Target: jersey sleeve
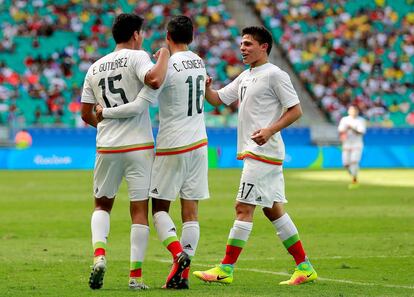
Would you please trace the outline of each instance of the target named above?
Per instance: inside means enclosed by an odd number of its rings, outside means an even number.
[[[279,99],[281,103],[284,108],[289,108],[296,105],[300,103],[298,96],[295,90],[288,74],[283,71],[275,72],[269,75],[269,84],[271,88],[275,93]]]
[[[162,87],[156,90],[153,89],[147,86],[144,86],[139,93],[135,99],[135,100],[129,103],[121,105],[116,107],[108,108],[103,108],[103,118],[126,118],[136,116],[141,113],[149,107],[150,103],[154,103],[157,99],[158,96],[162,89]]]
[[[145,83],[145,77],[147,73],[153,66],[154,65],[149,56],[145,51],[138,51],[132,56],[134,57],[135,71],[138,78],[144,85]]]
[[[241,79],[240,78],[242,74],[241,74],[229,84],[219,90],[218,89],[218,94],[220,98],[220,99],[224,104],[229,105],[235,101],[239,99],[238,91]]]
[[[83,88],[81,98],[81,102],[83,103],[96,104],[97,102],[97,101],[93,92],[93,90],[92,86],[90,82],[90,79],[89,70],[86,76],[83,86]]]
[[[365,119],[361,118],[360,119],[356,127],[357,132],[361,134],[365,134],[366,132],[366,123]]]
[[[346,119],[342,118],[339,123],[338,128],[338,132],[345,132],[346,128],[345,120]]]

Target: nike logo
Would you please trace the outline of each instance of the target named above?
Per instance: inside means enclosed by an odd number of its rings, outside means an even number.
[[[217,280],[222,280],[228,278],[228,276],[217,276]]]
[[[313,276],[313,272],[308,275],[307,274],[308,279],[312,274]]]

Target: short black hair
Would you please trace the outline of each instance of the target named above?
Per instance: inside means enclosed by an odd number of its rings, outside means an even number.
[[[116,44],[127,42],[130,40],[134,33],[136,31],[140,32],[143,24],[144,20],[143,18],[135,14],[127,13],[123,13],[118,15],[115,20],[112,27],[112,34]]]
[[[180,15],[172,18],[169,22],[167,26],[167,31],[168,31],[173,42],[181,44],[189,44],[192,42],[193,38],[193,25],[192,20],[188,17],[184,15]]]
[[[259,27],[255,26],[250,26],[252,27],[246,27],[242,29],[242,36],[246,35],[247,34],[252,36],[254,40],[258,41],[259,45],[266,43],[268,44],[267,53],[269,55],[271,51],[273,42],[273,39],[271,33],[264,27],[263,26]]]

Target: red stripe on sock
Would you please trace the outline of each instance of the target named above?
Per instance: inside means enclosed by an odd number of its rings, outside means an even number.
[[[305,261],[306,255],[300,240],[298,241],[287,249],[288,251],[293,257],[297,265]]]
[[[105,256],[105,249],[101,248],[97,248],[96,250],[95,248],[94,255],[95,257],[100,256]]]
[[[184,279],[188,279],[189,277],[189,275],[190,267],[186,268],[182,273],[182,278]]]
[[[183,249],[180,242],[179,241],[175,241],[171,243],[167,246],[168,251],[169,250],[173,257],[175,259],[179,253],[180,254],[183,250]]]
[[[226,247],[226,254],[221,263],[224,264],[235,264],[242,250],[242,248],[234,246],[228,245]]]
[[[140,267],[139,269],[131,270],[130,271],[130,277],[138,278],[142,276],[142,270]]]

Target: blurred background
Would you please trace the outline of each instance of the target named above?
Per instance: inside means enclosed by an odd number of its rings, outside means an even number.
[[[111,26],[115,16],[122,12],[134,12],[146,18],[144,49],[153,54],[164,42],[166,24],[172,15],[185,14],[193,18],[196,30],[192,49],[204,59],[216,88],[226,85],[245,69],[239,51],[241,28],[252,25],[264,25],[272,32],[275,44],[270,61],[289,73],[301,100],[305,115],[300,121],[283,132],[288,154],[284,167],[299,168],[341,168],[341,152],[336,126],[351,104],[358,106],[369,127],[365,139],[365,146],[361,167],[403,168],[414,167],[414,0],[361,0],[357,1],[277,0],[224,1],[218,0],[175,1],[171,0],[149,1],[96,1],[0,0],[0,169],[93,169],[96,129],[87,126],[80,118],[80,98],[84,76],[89,66],[100,57],[112,51],[114,46],[111,34]],[[236,145],[237,105],[215,108],[206,102],[204,108],[209,140],[209,164],[211,168],[241,167],[241,162],[235,159]],[[158,109],[155,104],[150,110],[155,133],[158,122]]]

